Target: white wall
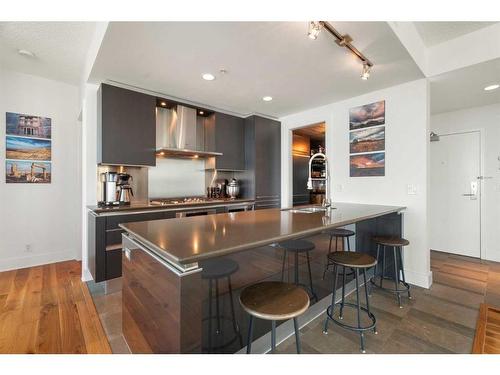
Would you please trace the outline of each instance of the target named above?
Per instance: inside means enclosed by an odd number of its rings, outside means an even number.
[[[480,130],[482,141],[482,175],[493,178],[482,181],[482,200],[481,204],[482,218],[482,258],[494,261],[500,261],[500,232],[499,228],[500,218],[500,163],[499,159],[500,155],[500,104],[492,105],[438,114],[431,116],[431,129],[439,134],[473,130]]]
[[[428,245],[428,196],[429,112],[429,90],[427,80],[422,79],[299,113],[282,118],[282,206],[290,206],[292,193],[291,130],[309,124],[326,121],[326,142],[327,156],[330,163],[331,187],[330,192],[334,201],[374,204],[407,206],[404,216],[404,236],[412,243],[405,251],[405,271],[408,282],[428,288],[432,282],[430,267],[430,253]],[[385,177],[349,177],[349,171],[348,115],[350,108],[380,100],[386,100],[386,166]],[[414,185],[417,190],[417,195],[408,195],[408,185]]]
[[[0,271],[71,259],[80,258],[81,229],[80,224],[81,181],[80,174],[80,125],[77,119],[79,107],[78,98],[78,87],[42,78],[0,69],[0,260]],[[5,112],[12,112],[39,115],[52,118],[52,182],[48,184],[5,184]],[[26,252],[26,245],[31,245],[31,252]]]

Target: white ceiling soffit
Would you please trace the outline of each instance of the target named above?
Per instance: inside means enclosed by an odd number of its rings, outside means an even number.
[[[4,68],[28,74],[36,75],[76,85],[79,85],[84,68],[87,52],[95,31],[96,23],[92,22],[0,22],[0,53],[2,57],[0,63]],[[18,53],[19,48],[32,52],[35,56],[23,56]]]
[[[414,22],[416,28],[425,46],[430,47],[456,38],[494,24],[496,22],[469,22],[463,21],[461,22]]]
[[[492,91],[485,91],[484,87],[494,84],[500,84],[500,59],[496,59],[457,70],[440,75],[431,78],[431,114],[439,113],[492,104],[500,103],[500,88]]]
[[[307,38],[307,22],[175,22],[135,23],[111,22],[109,26],[92,69],[89,80],[94,83],[110,80],[189,100],[243,115],[257,113],[278,117],[423,77],[421,72],[386,22],[331,22],[340,32],[350,34],[354,41],[354,45],[375,64],[370,79],[366,81],[360,79],[361,63],[344,49],[337,46],[331,36],[323,31],[315,42]],[[209,82],[201,79],[202,73],[213,73],[217,79]],[[265,96],[272,96],[273,100],[267,103],[261,99]],[[226,69],[228,74],[221,74],[219,69]]]

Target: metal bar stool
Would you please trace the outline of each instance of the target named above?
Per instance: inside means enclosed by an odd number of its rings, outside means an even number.
[[[405,279],[402,254],[402,247],[409,245],[409,241],[403,238],[386,236],[377,236],[372,239],[377,245],[377,261],[380,255],[380,250],[382,250],[382,269],[381,273],[376,266],[374,276],[371,280],[372,284],[384,290],[395,293],[397,296],[398,303],[400,308],[403,308],[401,301],[401,293],[407,293],[409,299],[411,299],[410,286]],[[392,248],[393,249],[394,271],[394,277],[386,276],[385,264],[386,254],[386,248]],[[388,288],[383,286],[383,280],[390,280],[394,282],[395,288]],[[379,278],[379,284],[376,283],[376,278]],[[400,278],[400,273],[402,277],[402,281]]]
[[[377,335],[376,324],[376,318],[370,310],[368,295],[368,286],[366,276],[366,270],[376,265],[378,260],[368,254],[357,252],[334,252],[328,256],[333,265],[334,271],[332,298],[331,304],[326,311],[326,318],[323,333],[328,335],[328,324],[330,320],[341,327],[360,333],[361,352],[365,353],[364,331],[373,330]],[[354,270],[356,286],[356,304],[345,302],[345,280],[346,272],[345,268],[350,268]],[[357,308],[357,325],[352,325],[339,321],[343,319],[343,311],[345,307]],[[340,266],[343,268],[342,287],[342,297],[341,302],[336,303],[336,293],[337,281]],[[359,274],[361,270],[365,287],[366,308],[360,305],[359,288],[360,290],[359,279]],[[371,321],[371,325],[361,326],[361,311],[365,312]],[[334,315],[335,308],[338,304],[340,307],[338,320]]]
[[[327,263],[324,270],[322,279],[324,280],[327,271],[332,264],[328,257],[331,253],[332,243],[333,238],[335,238],[335,250],[338,251],[338,243],[339,237],[343,242],[345,239],[343,250],[344,251],[351,251],[349,237],[354,236],[355,232],[347,229],[339,228],[330,229],[322,232],[330,236],[329,246],[329,250],[327,256]],[[353,272],[348,274],[351,275],[355,273]]]
[[[221,258],[214,260],[208,260],[201,263],[202,270],[201,279],[208,280],[209,286],[209,292],[208,303],[209,313],[207,318],[202,321],[208,321],[208,353],[214,350],[221,349],[231,344],[239,338],[240,346],[243,346],[243,342],[239,327],[236,319],[235,312],[231,281],[231,275],[237,272],[239,268],[238,263],[231,259],[227,258]],[[216,327],[215,334],[218,335],[222,334],[221,321],[231,321],[233,326],[234,336],[230,340],[215,347],[212,346],[213,324],[214,319],[216,322]],[[221,315],[219,299],[220,295],[219,290],[219,279],[227,279],[228,291],[230,302],[231,314],[231,318]],[[216,313],[214,317],[213,313],[213,284],[215,284],[215,303]]]
[[[276,321],[293,319],[295,332],[297,353],[300,354],[301,350],[297,317],[304,313],[308,309],[310,302],[308,294],[303,288],[287,283],[271,281],[273,282],[261,282],[245,288],[240,295],[240,302],[243,308],[249,315],[249,323],[247,345],[247,354],[251,354],[251,347],[252,343],[254,318],[258,318],[271,321],[272,326],[271,335],[271,353],[275,353],[276,343]]]
[[[281,280],[283,283],[284,277],[285,265],[288,253],[293,253],[294,257],[294,285],[301,285],[305,287],[305,285],[299,282],[299,261],[298,261],[300,253],[305,253],[307,262],[309,281],[309,287],[311,295],[317,302],[318,298],[314,290],[313,285],[311,268],[310,261],[309,252],[315,249],[314,243],[304,240],[290,240],[279,243],[279,246],[284,249],[283,264],[282,262]]]

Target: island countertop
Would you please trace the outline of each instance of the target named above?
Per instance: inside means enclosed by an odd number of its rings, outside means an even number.
[[[160,220],[128,223],[120,225],[126,232],[148,247],[165,260],[184,265],[215,257],[221,256],[240,251],[267,245],[289,239],[304,237],[318,233],[326,229],[343,226],[372,218],[403,211],[406,207],[335,202],[327,212],[307,213],[294,212],[289,209],[270,209],[181,218],[173,220]]]

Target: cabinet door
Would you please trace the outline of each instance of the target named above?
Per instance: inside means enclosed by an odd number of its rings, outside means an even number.
[[[280,122],[255,116],[255,195],[258,200],[263,198],[270,199],[280,198],[281,189],[281,126]]]
[[[156,134],[155,115],[156,99],[152,96],[118,87],[102,84],[98,94],[98,154],[97,161],[103,164],[155,166],[156,162]]]
[[[244,119],[237,117],[221,113],[216,113],[215,118],[215,147],[217,152],[223,153],[223,155],[216,157],[216,169],[241,170],[245,170],[244,129]]]

